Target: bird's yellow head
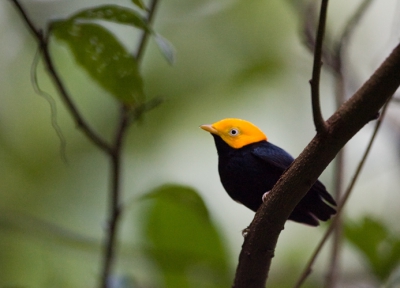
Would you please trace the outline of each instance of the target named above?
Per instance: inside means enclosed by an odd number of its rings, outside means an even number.
[[[268,140],[266,136],[258,127],[251,123],[245,120],[233,118],[227,118],[210,125],[201,125],[200,128],[211,133],[219,136],[230,146],[237,149],[249,144],[250,144],[264,140]]]

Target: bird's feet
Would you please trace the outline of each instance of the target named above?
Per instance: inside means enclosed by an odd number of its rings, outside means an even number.
[[[242,235],[245,239],[246,237],[247,236],[249,231],[250,231],[250,228],[248,227],[242,230]]]
[[[266,201],[266,199],[267,195],[272,191],[268,191],[264,193],[262,197],[262,202],[265,203]]]

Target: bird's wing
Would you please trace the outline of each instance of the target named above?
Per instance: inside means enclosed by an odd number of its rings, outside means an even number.
[[[294,161],[293,157],[284,150],[280,148],[269,142],[264,142],[263,145],[260,145],[254,148],[251,153],[256,157],[260,159],[268,165],[270,169],[278,173],[283,173],[290,165]]]

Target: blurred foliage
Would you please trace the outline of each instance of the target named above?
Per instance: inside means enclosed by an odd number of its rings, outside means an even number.
[[[151,200],[152,204],[145,216],[146,222],[144,226],[147,242],[146,248],[148,254],[157,264],[161,270],[164,281],[164,287],[230,287],[232,277],[229,267],[223,239],[210,218],[209,213],[201,197],[192,188],[175,185],[168,185],[157,188],[143,197],[147,200]]]
[[[378,219],[375,219],[370,216],[366,216],[358,221],[354,221],[349,220],[345,222],[345,236],[353,246],[354,245],[365,260],[365,264],[377,279],[379,279],[382,284],[388,281],[389,277],[393,274],[400,264],[400,235],[392,232],[390,228]],[[399,281],[396,285],[400,285]]]

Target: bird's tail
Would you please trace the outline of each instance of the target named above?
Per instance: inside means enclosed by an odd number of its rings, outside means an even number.
[[[299,203],[296,207],[292,213],[289,218],[294,221],[306,224],[313,226],[319,226],[319,221],[317,220],[325,221],[329,220],[332,216],[336,214],[336,210],[334,207],[337,205],[336,202],[330,194],[326,190],[325,186],[319,181],[317,181],[310,190]]]

